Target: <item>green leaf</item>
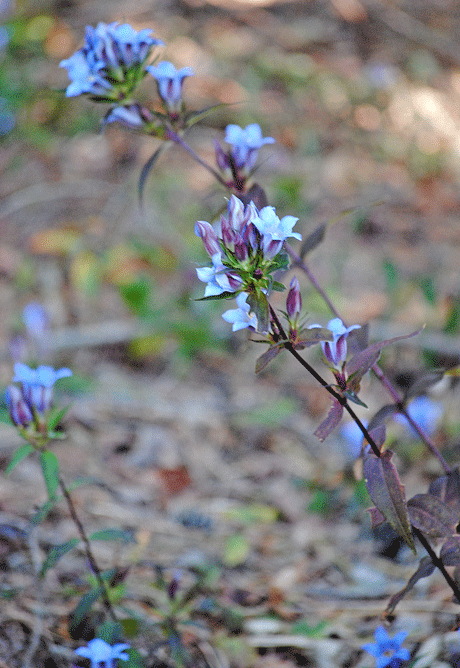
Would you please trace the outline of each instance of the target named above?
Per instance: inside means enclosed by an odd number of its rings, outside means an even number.
[[[89,540],[95,540],[114,541],[126,543],[136,543],[134,536],[132,531],[114,528],[109,528],[101,530],[95,532],[89,536]]]
[[[120,639],[123,635],[123,628],[121,622],[115,622],[111,619],[107,619],[107,620],[97,627],[96,637],[99,638],[109,644],[112,645],[120,641]]]
[[[96,587],[83,595],[69,619],[69,630],[71,635],[73,635],[77,628],[91,609],[93,605],[102,595],[102,590],[100,587]]]
[[[223,559],[225,565],[232,568],[240,565],[245,562],[249,555],[251,549],[249,543],[245,537],[240,534],[236,534],[230,537],[229,537],[226,543]]]
[[[415,554],[415,546],[411,532],[411,528],[405,495],[404,488],[399,479],[398,473],[391,461],[393,454],[389,449],[378,458],[374,453],[369,453],[365,456],[363,466],[367,489],[374,504],[393,528],[405,541]]]
[[[229,105],[226,103],[221,103],[196,111],[192,112],[186,115],[185,121],[187,128],[191,127],[205,118],[215,111],[226,107]]]
[[[218,300],[234,298],[238,295],[234,292],[224,292],[217,295],[211,295],[200,298],[195,299],[194,301],[201,301]]]
[[[40,453],[40,458],[42,470],[49,497],[49,500],[54,500],[59,483],[59,463],[55,454],[48,450],[46,450]]]
[[[53,409],[50,413],[47,423],[48,431],[53,433],[55,429],[61,421],[65,414],[69,410],[70,406],[67,406],[61,409]]]
[[[58,502],[64,498],[60,494],[53,499],[46,502],[42,505],[31,519],[31,524],[36,525],[43,521],[46,517],[50,511],[56,504]],[[67,486],[69,492],[82,486],[97,483],[97,479],[93,477],[89,476],[84,476],[77,479]]]
[[[248,296],[247,301],[250,307],[250,312],[253,312],[257,318],[257,330],[260,332],[268,332],[270,324],[269,313],[269,307],[267,297],[262,293],[255,294],[251,292]]]
[[[350,401],[365,408],[369,408],[368,407],[353,391],[344,391],[344,396]]]
[[[77,538],[73,538],[68,541],[64,543],[55,546],[51,548],[44,562],[40,571],[39,576],[41,579],[46,574],[47,570],[55,565],[59,560],[62,557],[66,554],[77,545],[81,540]]]
[[[126,650],[127,655],[128,653],[129,659],[123,662],[123,668],[145,668],[146,665],[139,651],[134,648],[130,648],[129,650]]]
[[[282,283],[277,281],[273,281],[271,285],[272,290],[280,292],[284,292],[286,290],[286,286]]]
[[[31,453],[35,450],[30,444],[26,443],[18,448],[14,454],[12,458],[5,471],[6,475],[9,475],[16,465]]]

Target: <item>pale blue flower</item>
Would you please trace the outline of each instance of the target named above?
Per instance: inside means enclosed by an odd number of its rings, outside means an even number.
[[[264,145],[274,143],[275,139],[271,137],[263,137],[261,129],[258,124],[250,124],[244,129],[237,125],[233,124],[229,124],[226,128],[225,141],[233,147],[231,153],[235,166],[237,170],[245,169],[246,171],[250,171],[256,163],[258,150]]]
[[[351,458],[355,459],[359,457],[361,453],[364,437],[362,431],[354,421],[352,420],[342,423],[340,426],[340,434],[345,440],[348,447],[348,452]],[[363,425],[367,428],[367,421],[363,421]],[[365,451],[370,447],[366,444]]]
[[[433,434],[436,429],[437,423],[443,414],[443,410],[441,406],[425,396],[419,396],[412,401],[407,408],[408,414],[421,428],[425,433],[429,435]],[[408,422],[405,416],[401,414],[396,414],[393,419],[407,428],[413,436],[418,436]]]
[[[156,79],[158,91],[160,97],[170,110],[175,111],[179,111],[182,103],[182,91],[183,83],[185,78],[194,75],[194,71],[189,67],[185,67],[177,70],[171,62],[163,61],[156,66],[149,66],[145,69]]]
[[[375,631],[374,636],[376,642],[363,645],[362,648],[376,658],[376,668],[386,668],[390,666],[393,668],[398,668],[401,664],[409,659],[410,655],[409,651],[401,646],[407,636],[407,632],[399,632],[392,639],[388,634],[386,630],[383,626],[379,626]]]
[[[334,318],[328,322],[327,327],[333,335],[333,341],[322,341],[321,344],[322,349],[327,361],[335,368],[340,370],[347,357],[347,344],[346,340],[350,332],[361,327],[358,325],[354,325],[346,328],[340,318]],[[309,329],[322,326],[318,324],[309,325]]]
[[[14,373],[13,382],[21,383],[22,387],[22,395],[31,410],[42,414],[50,408],[52,400],[53,390],[53,386],[56,381],[62,378],[72,376],[72,371],[67,368],[63,368],[56,370],[49,366],[40,366],[36,369],[32,369],[23,363],[16,363],[14,366]]]
[[[118,643],[112,646],[100,639],[96,638],[88,642],[87,647],[78,648],[75,653],[90,660],[90,668],[115,668],[117,660],[128,661],[129,655],[123,651],[130,648],[129,644],[124,643]]]
[[[35,302],[31,302],[25,306],[22,313],[22,319],[30,336],[37,338],[43,337],[49,327],[50,321],[49,316],[45,309],[41,304]]]
[[[222,318],[227,322],[232,324],[232,331],[238,331],[238,330],[250,327],[256,330],[257,328],[257,318],[255,314],[250,312],[250,305],[246,302],[248,294],[242,292],[237,296],[236,301],[238,308],[228,310],[222,314]]]
[[[218,295],[224,292],[235,292],[241,283],[241,279],[235,275],[230,274],[227,269],[222,263],[220,253],[216,253],[212,258],[213,267],[200,267],[196,269],[197,275],[200,281],[207,283],[205,290],[205,297]]]
[[[139,105],[134,104],[127,106],[118,106],[113,108],[105,118],[105,123],[118,122],[131,129],[137,129],[143,126],[146,120],[142,116]]]
[[[258,212],[258,216],[254,216],[253,223],[263,237],[263,249],[265,255],[273,257],[279,252],[284,241],[289,237],[295,238],[301,240],[301,234],[291,231],[299,218],[288,215],[280,219],[277,215],[274,207],[270,206],[266,206]]]
[[[107,81],[101,71],[102,65],[97,62],[82,50],[79,50],[67,59],[61,61],[59,66],[67,69],[69,78],[71,82],[66,90],[66,97],[78,96],[85,93],[103,97],[112,89],[112,84]]]

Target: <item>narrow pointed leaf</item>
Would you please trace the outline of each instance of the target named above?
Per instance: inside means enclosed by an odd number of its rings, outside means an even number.
[[[72,614],[70,615],[69,624],[69,630],[72,635],[89,612],[94,604],[102,595],[102,589],[99,587],[91,590],[83,595]]]
[[[456,515],[460,517],[460,474],[458,469],[454,469],[454,470],[445,475],[438,478],[431,483],[429,489],[429,493],[437,497],[453,510]]]
[[[343,407],[338,401],[334,399],[332,406],[329,412],[327,417],[320,425],[313,434],[322,442],[323,442],[327,436],[331,433],[340,422],[343,414]]]
[[[276,344],[269,347],[256,361],[255,372],[259,373],[281,352],[282,348],[282,344]]]
[[[158,159],[165,148],[165,144],[162,144],[152,155],[144,165],[141,171],[138,184],[138,197],[139,205],[142,206],[143,202],[143,195],[146,181],[149,174],[155,165]]]
[[[407,335],[403,335],[372,344],[365,349],[356,354],[347,364],[347,371],[349,376],[354,376],[353,380],[359,384],[359,382],[366,372],[370,370],[373,365],[378,361],[382,349],[387,346],[399,341],[408,339],[418,334],[422,331],[421,329]]]
[[[350,401],[365,408],[369,408],[368,407],[353,391],[348,391],[348,390],[344,392],[344,396]]]
[[[263,293],[256,294],[248,294],[247,303],[249,304],[251,312],[255,313],[257,320],[257,330],[260,332],[267,332],[270,324],[269,315],[269,308],[267,298]]]
[[[238,295],[234,292],[225,291],[217,295],[210,295],[200,298],[195,299],[194,301],[201,301],[220,300],[234,298]]]
[[[222,109],[229,105],[226,103],[221,103],[196,111],[192,112],[186,115],[186,119],[185,120],[187,128],[188,128],[199,122],[217,110]]]
[[[409,580],[406,586],[393,596],[392,596],[385,612],[387,615],[391,615],[398,604],[410,590],[412,590],[416,583],[421,579],[429,576],[435,571],[435,566],[429,557],[423,557],[419,563],[419,567]]]
[[[388,449],[379,458],[373,453],[368,453],[364,459],[364,476],[369,494],[373,502],[396,532],[402,537],[415,554],[415,545],[413,540],[403,485],[401,483],[395,467],[391,462],[392,452]]]
[[[258,183],[254,183],[251,187],[247,193],[240,196],[241,201],[246,205],[253,201],[256,207],[260,209],[268,205],[268,200],[265,191]]]
[[[372,528],[377,528],[375,527],[379,526],[385,522],[385,518],[378,508],[374,507],[372,507],[368,509],[368,510],[371,520]]]
[[[132,531],[115,528],[109,528],[101,530],[95,532],[89,536],[89,540],[96,540],[113,541],[127,543],[136,543],[134,536]]]
[[[405,393],[405,399],[417,396],[426,392],[426,390],[435,385],[445,376],[445,370],[431,370],[423,373],[415,379]]]
[[[59,465],[58,460],[55,454],[48,450],[46,450],[40,453],[40,460],[43,474],[48,493],[49,499],[52,500],[55,498],[57,489],[59,484]]]
[[[435,537],[448,537],[455,533],[455,529],[458,523],[458,518],[449,507],[438,498],[430,494],[418,494],[408,500],[408,512],[411,523],[425,534]]]
[[[303,259],[306,255],[320,245],[324,238],[327,227],[327,223],[323,223],[317,227],[314,231],[309,234],[302,245],[300,253],[300,257]]]
[[[332,341],[333,337],[331,331],[325,328],[319,327],[315,327],[310,329],[303,329],[300,331],[296,345],[301,345],[304,347],[308,347],[312,345],[316,344],[322,341]]]
[[[385,442],[386,436],[386,426],[382,424],[372,429],[368,428],[368,432],[370,436],[374,442],[377,446],[380,451]]]
[[[58,410],[53,410],[49,416],[47,424],[49,432],[53,432],[69,409],[70,405]]]
[[[51,548],[44,562],[40,571],[39,577],[43,578],[47,571],[56,564],[59,560],[79,543],[79,538],[72,538],[72,539],[62,544],[57,545]]]
[[[5,471],[6,475],[10,474],[17,464],[35,450],[30,444],[26,443],[18,448],[14,454],[12,458]]]

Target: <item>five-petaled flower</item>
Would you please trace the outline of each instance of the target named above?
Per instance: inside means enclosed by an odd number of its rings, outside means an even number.
[[[273,144],[275,139],[271,137],[263,137],[261,129],[258,124],[251,124],[243,128],[235,124],[229,124],[226,128],[225,141],[232,146],[230,153],[231,158],[237,171],[243,171],[249,173],[255,165],[257,158],[258,151],[264,144]]]
[[[237,309],[231,309],[226,311],[222,314],[222,318],[227,322],[232,323],[232,331],[235,331],[246,328],[252,328],[257,330],[257,318],[255,314],[250,311],[250,305],[246,302],[248,295],[242,291],[236,298],[236,302],[238,307]]]
[[[392,639],[386,630],[383,626],[379,626],[374,632],[375,643],[369,643],[362,646],[364,650],[376,658],[376,668],[399,668],[399,666],[410,658],[410,652],[405,648],[400,647],[407,636],[407,632],[399,632]]]
[[[182,106],[182,91],[183,83],[185,78],[194,75],[194,71],[189,67],[184,67],[178,70],[175,67],[171,62],[163,61],[156,66],[147,66],[147,71],[156,79],[157,83],[158,93],[170,113],[179,113]]]
[[[129,658],[128,654],[123,651],[130,648],[129,644],[122,643],[118,643],[112,646],[103,640],[96,638],[88,642],[87,647],[78,648],[75,653],[90,660],[90,668],[115,668],[118,660],[127,661]]]
[[[331,366],[340,371],[347,357],[347,344],[346,340],[351,331],[360,328],[360,325],[353,325],[346,328],[340,318],[334,318],[328,322],[327,327],[333,336],[333,341],[322,341],[321,345],[325,358]],[[320,327],[317,323],[309,326],[309,328]]]
[[[14,364],[14,372],[13,381],[21,384],[22,397],[31,411],[42,414],[50,408],[52,399],[53,387],[56,381],[62,378],[72,376],[72,371],[67,368],[63,368],[56,370],[49,366],[40,366],[36,369],[32,369],[26,365],[21,363]],[[16,397],[16,393],[12,392],[10,387],[10,394],[12,403]],[[14,423],[18,423],[11,412]],[[19,405],[17,401],[15,405]]]

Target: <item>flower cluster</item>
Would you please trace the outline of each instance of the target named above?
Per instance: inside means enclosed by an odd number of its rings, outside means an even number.
[[[122,643],[118,643],[112,646],[103,640],[96,638],[88,642],[87,647],[78,648],[75,653],[90,660],[90,668],[115,668],[119,659],[126,662],[129,658],[128,654],[123,651],[130,648],[129,644]]]
[[[226,128],[225,141],[232,147],[229,152],[225,153],[218,141],[215,141],[216,162],[219,168],[224,173],[229,185],[237,190],[242,190],[248,177],[251,173],[255,166],[259,149],[266,144],[273,144],[276,140],[271,137],[263,137],[261,129],[258,124],[250,124],[244,129],[237,125],[233,124],[229,124]]]
[[[233,330],[249,327],[262,331],[266,331],[257,320],[257,314],[251,313],[251,307],[247,300],[249,296],[257,300],[272,289],[283,289],[285,287],[273,281],[272,272],[288,266],[288,258],[282,247],[289,236],[301,240],[301,235],[292,231],[298,219],[292,216],[278,217],[273,207],[267,206],[259,211],[253,202],[246,206],[233,194],[228,202],[227,215],[222,215],[219,224],[215,227],[205,221],[197,221],[194,231],[202,240],[212,262],[212,267],[201,267],[197,269],[198,278],[206,284],[205,298],[227,298],[238,292],[237,305],[239,309],[227,311],[223,316],[227,321],[233,323]]]
[[[56,370],[49,366],[40,366],[35,370],[22,363],[17,363],[14,367],[13,383],[19,383],[20,387],[11,384],[6,391],[6,399],[11,419],[15,425],[21,428],[26,428],[32,425],[38,433],[42,430],[44,416],[51,407],[53,395],[53,387],[56,381],[62,378],[72,376],[72,371],[66,367]]]
[[[162,45],[161,41],[151,37],[151,29],[143,29],[138,32],[128,24],[121,25],[117,22],[107,24],[100,22],[95,29],[92,25],[86,27],[84,45],[68,59],[61,61],[60,66],[66,68],[71,82],[66,91],[68,97],[88,94],[100,101],[118,101],[130,95],[133,89],[145,74],[144,65],[153,46]]]
[[[402,644],[407,636],[407,632],[399,632],[392,639],[386,630],[383,626],[379,626],[374,633],[375,643],[369,643],[362,646],[364,650],[376,658],[376,668],[398,668],[406,661],[410,658],[410,653],[406,648],[402,648]]]

